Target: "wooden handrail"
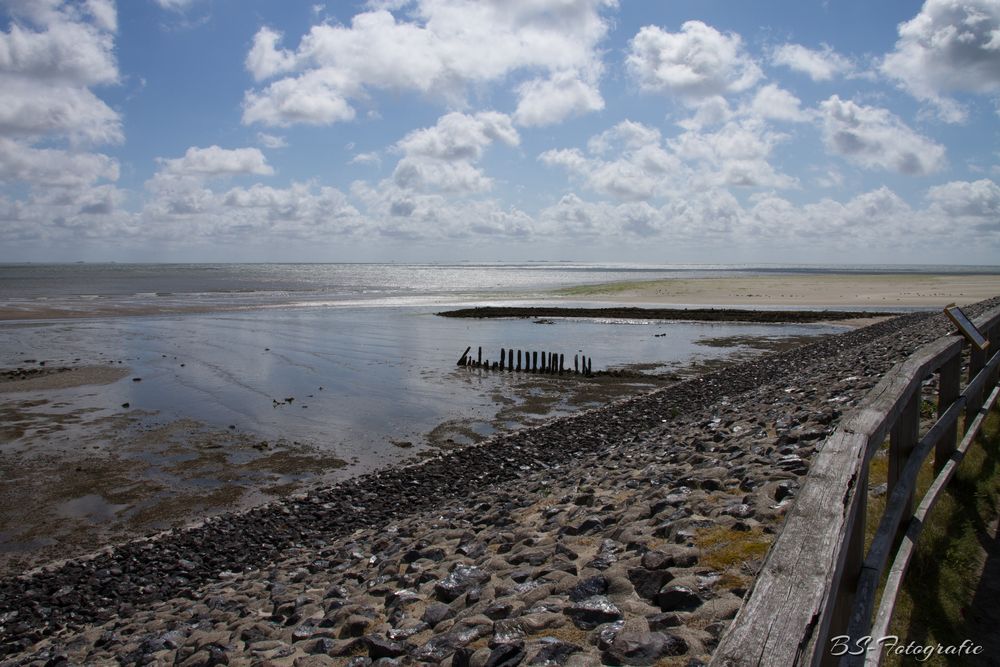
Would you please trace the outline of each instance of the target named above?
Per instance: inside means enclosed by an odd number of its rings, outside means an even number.
[[[835,664],[838,659],[829,652],[828,638],[845,633],[853,616],[855,629],[869,627],[874,592],[888,556],[888,549],[904,521],[912,514],[913,483],[923,459],[934,449],[937,468],[944,468],[955,450],[955,424],[962,409],[978,414],[984,386],[996,384],[997,355],[987,365],[985,355],[972,357],[970,382],[961,396],[956,396],[963,340],[955,336],[946,336],[925,345],[884,376],[855,411],[848,415],[817,453],[797,499],[763,565],[746,602],[722,638],[710,661],[713,666]],[[894,436],[889,458],[899,473],[889,491],[890,515],[881,521],[877,549],[864,558],[864,536],[869,462],[892,430]],[[924,378],[939,372],[939,422],[917,442],[920,390]],[[996,349],[1000,307],[976,319],[975,324],[991,338]],[[855,599],[863,610],[855,611]]]

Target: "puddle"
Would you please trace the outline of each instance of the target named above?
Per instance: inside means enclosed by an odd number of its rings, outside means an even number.
[[[94,523],[101,523],[109,521],[115,518],[118,512],[127,509],[130,505],[118,505],[110,503],[102,496],[95,494],[88,494],[63,503],[56,508],[56,512],[61,516],[68,518],[84,519]]]

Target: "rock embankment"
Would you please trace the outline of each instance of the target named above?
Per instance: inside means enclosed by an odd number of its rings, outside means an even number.
[[[911,314],[728,368],[636,398],[495,438],[473,447],[445,453],[418,466],[390,469],[242,514],[216,518],[203,525],[0,584],[0,638],[5,664],[361,665],[448,664],[455,666],[638,664],[696,664],[707,657],[737,609],[814,453],[840,418],[892,366],[920,345],[950,330],[943,315]],[[972,315],[1000,303],[996,298],[967,309]]]
[[[760,310],[729,308],[665,308],[615,307],[560,307],[556,306],[526,307],[521,306],[511,307],[486,306],[439,312],[439,316],[457,318],[521,318],[538,317],[603,318],[644,320],[779,323],[807,323],[861,319],[892,316],[896,313],[853,310],[846,311],[816,310]]]

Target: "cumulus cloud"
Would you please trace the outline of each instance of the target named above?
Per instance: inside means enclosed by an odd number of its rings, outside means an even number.
[[[286,50],[277,48],[277,44],[282,38],[282,34],[266,26],[259,29],[254,38],[252,46],[245,59],[245,67],[253,76],[255,80],[260,81],[293,70],[296,66],[296,58],[294,54]]]
[[[932,204],[948,216],[977,219],[980,226],[990,228],[994,231],[1000,231],[1000,186],[987,178],[972,182],[957,181],[930,188],[927,197]]]
[[[547,150],[538,159],[547,165],[562,167],[591,190],[624,201],[642,201],[719,188],[724,186],[789,188],[797,187],[797,181],[775,170],[768,160],[774,148],[785,136],[768,129],[760,119],[750,117],[727,122],[715,131],[689,130],[666,141],[656,128],[627,120],[588,140],[588,154],[575,148]]]
[[[804,122],[809,120],[809,115],[800,108],[801,101],[792,93],[774,84],[769,84],[760,88],[755,95],[751,107],[752,111],[760,117],[775,120],[795,122]]]
[[[481,159],[487,147],[497,141],[512,146],[518,145],[520,138],[509,116],[496,112],[482,112],[472,115],[453,112],[441,117],[434,126],[413,131],[398,142],[395,147],[404,154],[394,170],[393,179],[397,185],[403,188],[418,190],[437,189],[456,193],[488,190],[493,182],[474,164]]]
[[[206,148],[192,147],[188,148],[183,157],[175,159],[159,159],[162,166],[160,173],[179,176],[209,177],[244,174],[269,175],[274,172],[259,149],[253,148],[224,149],[214,145]]]
[[[810,49],[802,45],[788,43],[775,48],[771,55],[771,62],[808,75],[814,81],[828,81],[836,77],[851,73],[854,68],[853,63],[846,57],[833,50],[829,45],[823,44],[819,50]]]
[[[10,237],[10,224],[39,230],[56,228],[90,234],[77,228],[92,224],[94,233],[118,227],[122,215],[116,210],[124,195],[110,183],[119,178],[119,164],[107,155],[91,151],[93,146],[120,143],[124,138],[120,116],[90,90],[93,86],[118,84],[120,78],[114,54],[114,34],[118,27],[114,4],[108,0],[84,0],[80,2],[46,1],[5,3],[9,13],[6,29],[0,32],[0,157],[0,187],[19,188],[17,202],[2,198],[0,217],[4,237]],[[40,238],[49,232],[32,231],[27,235]]]
[[[575,73],[558,73],[546,79],[535,79],[524,83],[517,89],[520,99],[514,117],[518,124],[524,126],[542,126],[557,123],[571,116],[593,111],[598,111],[604,109],[604,101],[597,87],[592,83],[583,80]]]
[[[548,165],[561,167],[582,180],[590,190],[625,201],[643,201],[662,194],[677,183],[682,166],[678,158],[663,147],[660,132],[654,128],[631,121],[625,121],[590,139],[588,143],[589,156],[577,149],[551,149],[540,154],[539,160]]]
[[[518,117],[528,124],[541,125],[602,106],[596,83],[602,69],[596,47],[609,29],[601,13],[602,8],[616,4],[615,0],[488,0],[471,4],[462,0],[419,0],[402,16],[392,14],[403,6],[381,3],[355,15],[349,25],[320,24],[312,27],[294,50],[280,47],[281,35],[268,27],[260,28],[245,61],[248,71],[259,81],[288,74],[260,89],[246,91],[243,122],[282,125],[297,123],[326,124],[355,118],[354,100],[373,90],[416,92],[460,105],[468,86],[502,81],[515,74],[528,74],[532,79],[516,86],[521,100]]]
[[[630,42],[626,63],[629,72],[643,91],[673,94],[690,103],[696,103],[708,98],[742,92],[756,84],[763,77],[760,68],[745,51],[740,36],[734,33],[725,34],[700,21],[688,21],[683,24],[680,32],[672,33],[655,26],[644,26]]]
[[[990,94],[1000,91],[1000,4],[995,0],[927,0],[916,17],[899,25],[899,37],[894,50],[885,57],[881,66],[882,72],[894,79],[913,96],[934,105],[942,119],[951,122],[962,122],[968,113],[959,103],[946,95],[955,92]]]
[[[351,164],[356,164],[376,166],[381,166],[381,159],[377,152],[366,152],[354,155],[349,162]]]
[[[157,5],[164,9],[174,11],[182,11],[191,5],[192,5],[195,0],[153,0]]]
[[[917,133],[886,109],[858,104],[852,101],[845,101],[834,95],[819,105],[819,111],[822,117],[824,140],[828,150],[866,168],[889,170],[911,175],[925,175],[941,169],[945,164],[945,147]]]
[[[105,155],[85,152],[77,152],[48,148],[34,148],[13,140],[0,137],[0,182],[25,182],[35,186],[72,187],[83,187],[103,179],[116,181],[119,174],[117,162]]]
[[[271,149],[279,149],[288,147],[288,143],[284,137],[274,135],[262,132],[258,132],[257,135],[257,142],[266,148]]]

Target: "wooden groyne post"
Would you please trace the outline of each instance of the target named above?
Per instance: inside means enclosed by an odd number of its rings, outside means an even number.
[[[574,354],[572,371],[566,366],[566,354],[551,351],[532,351],[501,347],[499,351],[499,360],[491,363],[489,359],[483,359],[482,346],[478,347],[476,359],[474,362],[469,354],[472,346],[468,346],[458,360],[457,365],[492,370],[538,373],[553,375],[562,375],[566,373],[588,376],[592,375],[591,361],[586,355]]]

